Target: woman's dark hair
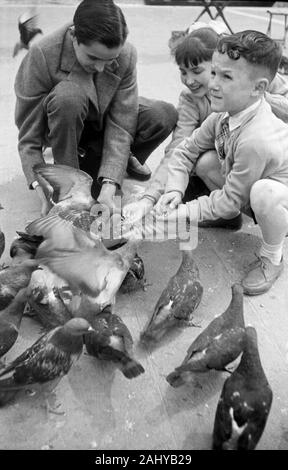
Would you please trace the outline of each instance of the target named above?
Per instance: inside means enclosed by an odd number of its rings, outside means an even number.
[[[219,41],[217,47],[218,52],[225,53],[233,60],[238,60],[241,56],[249,63],[256,66],[262,67],[266,73],[268,79],[272,81],[278,69],[282,54],[281,46],[265,34],[258,31],[250,30],[246,30],[228,36],[222,37]]]
[[[125,18],[120,8],[111,0],[83,0],[76,9],[73,20],[75,34],[78,44],[82,43],[86,45],[93,41],[96,41],[110,48],[118,47],[124,44],[128,34],[128,30]]]
[[[215,51],[219,37],[219,36],[212,28],[208,27],[204,27],[193,31],[189,34],[180,42],[176,48],[175,53],[175,59],[178,66],[183,65],[187,67],[191,66],[196,67],[201,63],[205,61],[211,61],[214,50]]]

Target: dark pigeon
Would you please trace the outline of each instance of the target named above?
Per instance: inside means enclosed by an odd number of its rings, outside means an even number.
[[[111,307],[106,307],[104,311],[95,315],[88,317],[90,323],[94,330],[84,335],[84,341],[88,354],[96,357],[100,359],[113,362],[121,371],[126,378],[131,379],[145,372],[143,366],[132,357],[132,353],[133,339],[127,327],[118,315],[111,313]]]
[[[80,357],[83,347],[83,335],[88,332],[91,327],[86,319],[78,318],[73,318],[64,325],[55,328],[43,335],[30,347],[2,370],[0,372],[0,405],[4,405],[13,398],[16,394],[22,390],[39,390],[44,393],[51,392],[56,386],[63,376],[67,374],[75,361]]]
[[[26,288],[20,290],[12,301],[4,310],[0,311],[0,358],[9,351],[17,340],[23,314],[24,310],[27,300]]]
[[[254,450],[260,439],[264,430],[271,406],[273,394],[261,364],[257,343],[257,337],[256,330],[252,327],[247,327],[246,330],[244,348],[240,363],[238,367],[229,378],[225,381],[216,412],[213,433],[213,450]]]
[[[156,305],[151,319],[141,335],[141,341],[156,341],[162,338],[168,330],[178,326],[189,325],[193,325],[192,319],[194,310],[198,307],[203,295],[203,288],[200,281],[198,268],[193,258],[191,251],[182,251],[182,259],[181,264],[177,272],[169,281],[167,286],[162,293]]]
[[[226,370],[225,367],[239,356],[243,349],[245,334],[245,329],[243,313],[243,289],[239,283],[232,286],[232,298],[230,303],[226,310],[220,316],[216,316],[192,343],[182,364],[167,376],[167,380],[172,386],[176,387],[190,381],[194,372],[206,372],[212,369],[220,370]]]

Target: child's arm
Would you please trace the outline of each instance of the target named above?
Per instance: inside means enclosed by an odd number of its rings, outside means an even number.
[[[154,172],[151,180],[145,189],[143,198],[153,198],[157,202],[160,197],[164,192],[166,183],[167,181],[168,167],[169,162],[174,150],[186,137],[190,137],[195,129],[201,125],[201,118],[199,108],[199,103],[192,99],[189,93],[184,90],[180,95],[179,101],[177,109],[178,113],[178,119],[176,127],[173,132],[172,139],[171,141],[165,149],[165,154],[160,163]],[[207,102],[203,102],[203,115],[207,110],[207,116],[210,112],[210,107]]]
[[[170,159],[168,166],[168,173],[167,182],[165,190],[166,193],[172,191],[179,191],[183,196],[187,187],[191,171],[199,156],[204,152],[208,150],[215,149],[215,128],[217,121],[222,118],[222,113],[212,113],[202,124],[199,128],[194,131],[191,137],[185,139],[174,151]]]

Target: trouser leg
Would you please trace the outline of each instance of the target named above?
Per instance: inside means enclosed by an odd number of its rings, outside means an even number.
[[[78,146],[84,126],[85,119],[88,113],[89,105],[89,101],[87,97],[79,86],[72,82],[67,81],[58,83],[45,99],[44,104],[47,117],[48,131],[48,142],[51,147],[55,163],[68,165],[79,169],[78,154]]]
[[[153,151],[167,138],[174,128],[177,122],[178,114],[174,106],[163,101],[151,100],[140,96],[139,101],[138,121],[134,141],[131,147],[132,152],[141,164],[143,164]]]

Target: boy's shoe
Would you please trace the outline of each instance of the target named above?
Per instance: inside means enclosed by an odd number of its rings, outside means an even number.
[[[132,177],[141,181],[145,181],[151,178],[151,171],[146,163],[142,165],[138,160],[133,154],[130,154],[128,161],[127,169],[127,173]]]
[[[198,222],[198,227],[201,228],[222,228],[230,230],[239,230],[242,226],[243,221],[242,218],[242,214],[240,213],[235,217],[231,219],[225,219],[221,218],[214,220],[207,220],[200,222]]]
[[[242,281],[242,283],[244,294],[251,295],[257,295],[262,294],[268,291],[283,271],[284,266],[283,257],[279,265],[275,265],[267,258],[263,256],[257,256],[257,260],[250,264],[250,268],[248,273]]]

